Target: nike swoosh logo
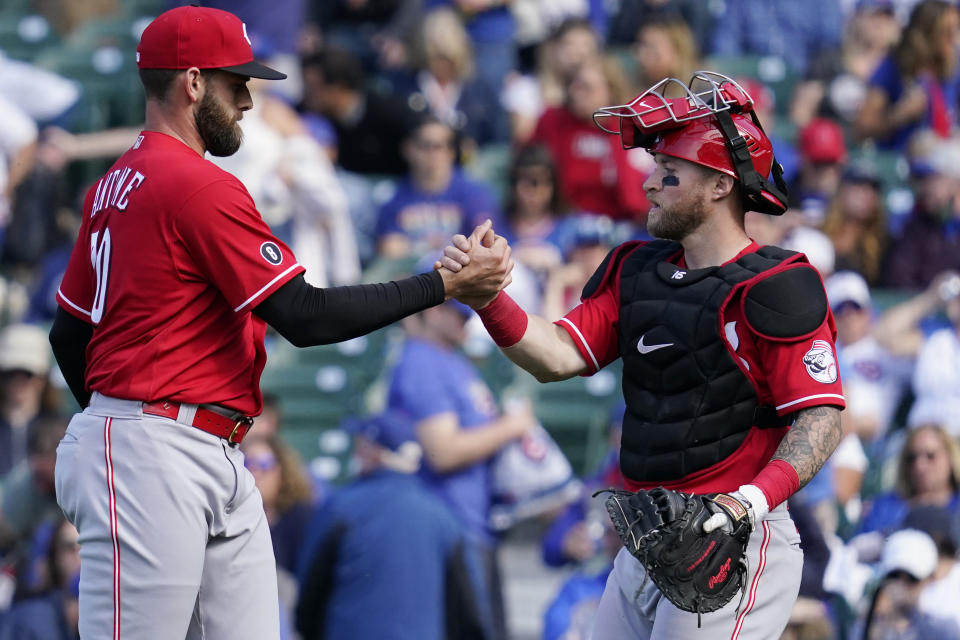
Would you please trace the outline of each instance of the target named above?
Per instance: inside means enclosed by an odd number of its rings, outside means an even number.
[[[673,343],[668,343],[649,345],[644,345],[644,337],[646,337],[642,335],[637,345],[638,351],[642,354],[646,354],[666,347],[673,346]]]

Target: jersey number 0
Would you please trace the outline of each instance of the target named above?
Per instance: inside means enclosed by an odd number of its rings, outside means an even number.
[[[111,242],[109,229],[104,228],[102,238],[99,231],[91,232],[91,263],[96,275],[96,285],[91,312],[91,322],[96,325],[100,322],[104,310],[109,273],[111,250]]]

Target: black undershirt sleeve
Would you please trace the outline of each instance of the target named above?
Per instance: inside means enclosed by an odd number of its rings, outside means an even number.
[[[384,283],[355,285],[329,288],[318,288],[306,283],[302,274],[289,281],[254,308],[253,312],[295,346],[302,347],[334,343],[367,334],[412,314],[443,302],[445,297],[443,282],[439,272],[433,271],[400,280]]]
[[[85,386],[86,348],[93,334],[93,326],[58,308],[50,331],[49,338],[55,358],[64,377],[73,395],[82,409],[89,404],[90,395]]]

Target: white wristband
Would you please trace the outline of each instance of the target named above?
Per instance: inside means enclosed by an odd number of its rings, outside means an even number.
[[[739,486],[738,491],[746,500],[750,502],[752,514],[752,523],[754,526],[763,519],[763,518],[769,511],[769,507],[766,499],[761,489],[755,485],[749,484]]]

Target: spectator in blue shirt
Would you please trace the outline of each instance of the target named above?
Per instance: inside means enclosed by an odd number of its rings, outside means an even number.
[[[948,508],[955,517],[960,513],[960,445],[941,426],[930,424],[913,428],[909,432],[897,462],[896,489],[877,496],[866,512],[859,528],[860,533],[876,531],[887,534],[897,529],[911,508],[930,505]]]
[[[80,560],[77,529],[62,516],[54,526],[45,555],[46,568],[45,583],[36,595],[17,601],[0,623],[0,640],[76,640],[79,636],[77,625],[79,609],[78,604]]]
[[[469,178],[456,166],[455,135],[451,127],[432,116],[427,116],[405,141],[402,148],[410,168],[409,175],[398,181],[395,194],[380,210],[377,231],[379,253],[386,258],[399,258],[441,249],[453,234],[468,232],[488,218],[494,221],[494,229],[499,227],[494,193],[487,186]]]
[[[331,497],[313,520],[299,568],[301,595],[297,610],[297,628],[304,640],[339,638],[406,640],[486,639],[489,625],[478,596],[479,569],[462,525],[436,496],[426,489],[415,475],[423,452],[415,440],[409,417],[392,411],[371,418],[351,420],[348,429],[354,433],[354,455],[359,465],[360,478]]]
[[[443,499],[465,525],[481,551],[496,631],[495,637],[503,637],[505,625],[495,548],[496,540],[489,527],[488,519],[491,500],[489,462],[506,444],[522,436],[537,423],[528,404],[500,414],[495,398],[472,363],[458,351],[466,336],[465,325],[472,312],[465,306],[453,300],[406,319],[404,323],[408,336],[391,376],[387,400],[387,408],[409,414],[414,422],[416,438],[424,450],[425,462],[421,474],[428,487]]]
[[[880,148],[903,151],[914,134],[923,129],[929,129],[942,138],[950,137],[956,130],[958,122],[957,102],[960,95],[960,79],[957,62],[957,42],[960,37],[960,13],[954,3],[943,0],[925,0],[916,6],[896,48],[882,61],[869,80],[867,93],[855,124],[856,133],[863,139],[874,139]]]

